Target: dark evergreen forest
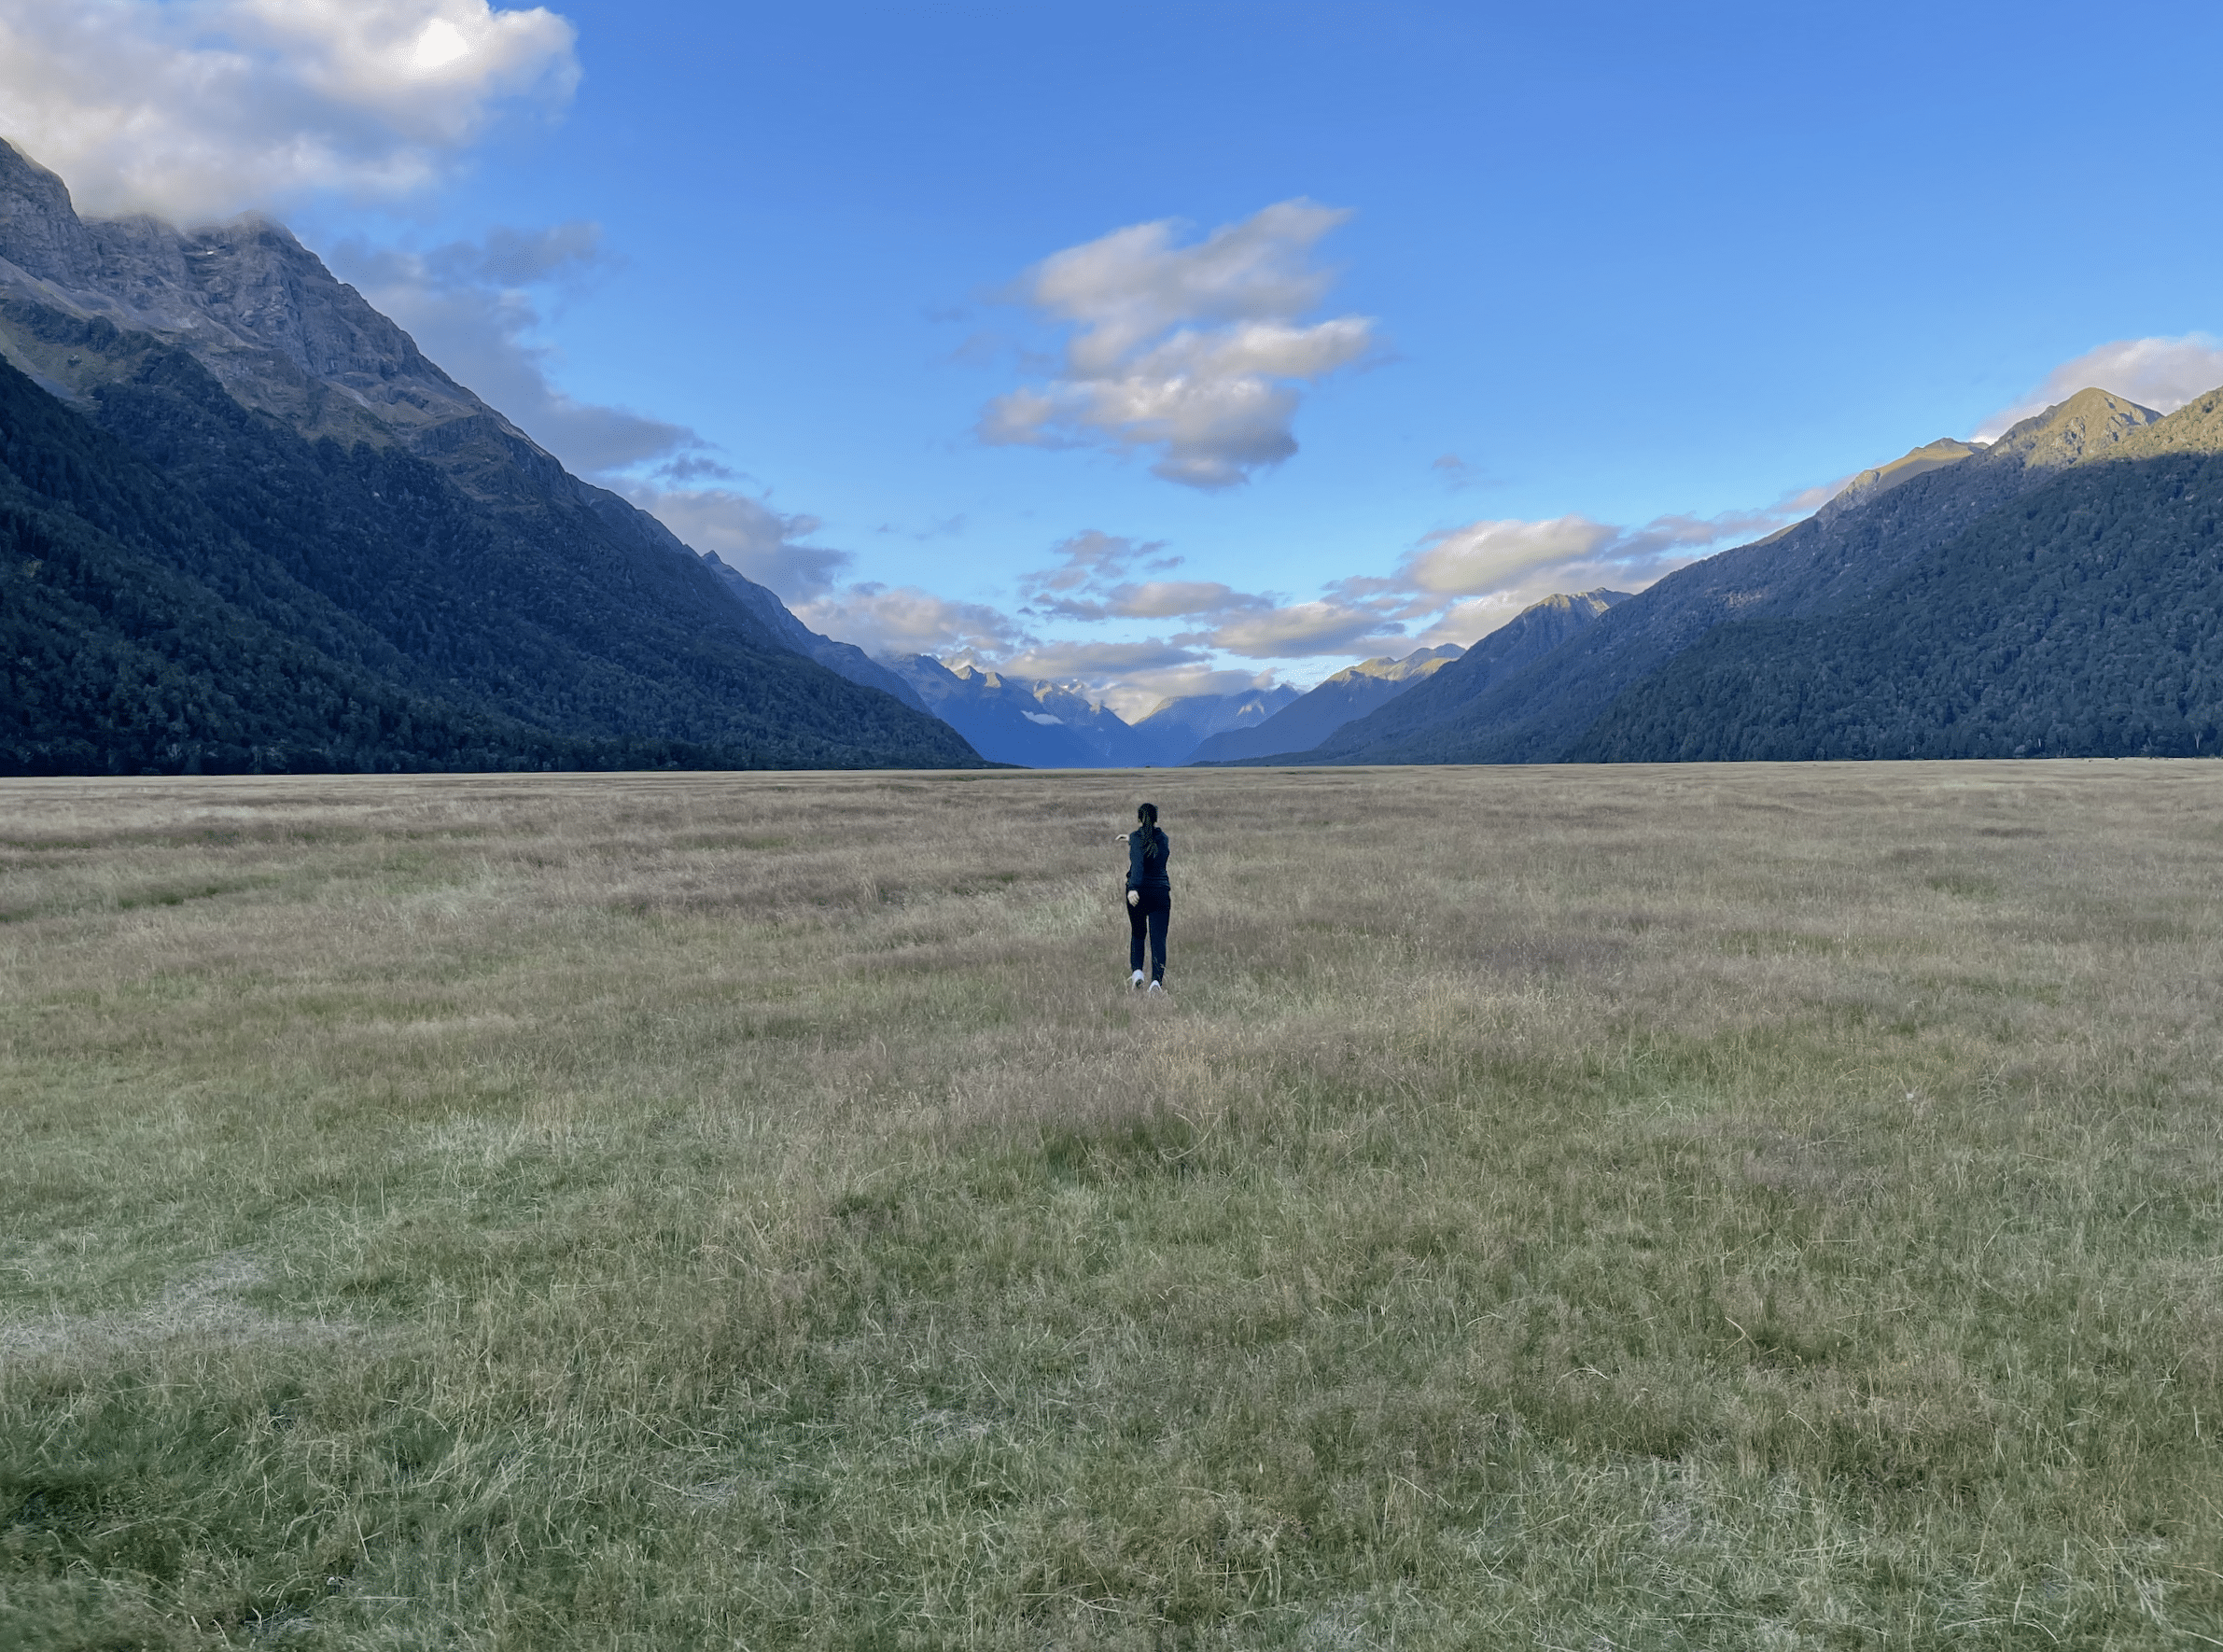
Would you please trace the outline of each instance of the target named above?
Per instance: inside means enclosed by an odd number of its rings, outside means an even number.
[[[0,772],[18,774],[454,770],[528,768],[978,766],[979,759],[951,728],[782,649],[691,553],[622,529],[589,490],[548,463],[548,474],[497,497],[473,497],[461,478],[398,447],[313,441],[235,402],[191,357],[158,346],[146,351],[133,378],[100,388],[94,418],[80,415],[0,360]]]
[[[2127,455],[2076,466],[1918,558],[1873,597],[1837,614],[1723,624],[1618,699],[1566,755],[1574,761],[1678,761],[2214,754],[2223,728],[2223,392],[2216,392],[2154,427]]]

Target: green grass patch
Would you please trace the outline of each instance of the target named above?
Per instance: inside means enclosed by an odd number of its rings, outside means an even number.
[[[1120,777],[973,777],[962,841],[901,830],[945,782],[919,777],[578,777],[473,785],[245,782],[275,834],[229,832],[230,784],[197,780],[168,800],[41,784],[5,824],[19,839],[110,810],[116,836],[0,873],[0,906],[40,906],[0,947],[0,1081],[14,1197],[0,1205],[0,1645],[37,1647],[2179,1647],[2221,1639],[2223,1128],[2216,1104],[2219,872],[2204,767],[2124,764],[1525,773],[1403,770],[1332,794],[1308,772],[1151,776],[1181,850],[1167,1001],[1128,992],[1114,832],[1133,808]],[[257,895],[123,904],[119,892],[222,886]],[[1350,846],[1327,870],[1293,800]],[[2044,818],[2043,859],[2013,833]]]

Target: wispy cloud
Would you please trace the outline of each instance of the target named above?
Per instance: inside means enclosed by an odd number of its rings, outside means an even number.
[[[826,592],[797,611],[812,625],[880,652],[921,652],[1073,686],[1126,715],[1138,715],[1169,694],[1232,692],[1289,677],[1307,681],[1323,663],[1476,640],[1546,595],[1594,589],[1642,590],[1674,568],[1733,544],[1762,537],[1815,510],[1835,488],[1814,488],[1786,496],[1769,507],[1706,515],[1677,513],[1626,526],[1574,514],[1546,519],[1483,519],[1428,534],[1398,554],[1387,573],[1349,575],[1310,596],[1238,589],[1223,581],[1180,577],[1185,563],[1167,543],[1086,529],[1052,545],[1043,564],[1018,581],[1016,609],[944,599],[916,588],[859,585]]]
[[[1753,541],[1811,513],[1835,488],[1800,489],[1768,507],[1703,516],[1686,513],[1665,514],[1635,527],[1600,523],[1579,514],[1543,520],[1485,519],[1426,536],[1402,561],[1390,580],[1348,582],[1382,603],[1405,594],[1403,618],[1416,645],[1470,644],[1536,601],[1552,595],[1602,588],[1639,592],[1675,569],[1730,546]]]
[[[79,206],[93,212],[147,211],[189,223],[251,207],[280,207],[319,190],[383,200],[408,196],[440,180],[506,107],[561,109],[579,79],[572,24],[547,8],[502,9],[470,0],[0,0],[0,128],[68,180]]]
[[[1984,420],[1973,440],[1992,441],[2015,424],[2088,387],[2098,387],[2166,414],[2223,384],[2223,340],[2200,331],[2175,337],[2150,337],[2115,341],[2098,346],[2053,370],[2025,399]]]
[[[1391,616],[1392,605],[1330,595],[1324,598],[1275,605],[1230,617],[1207,631],[1184,634],[1180,640],[1207,644],[1217,650],[1249,659],[1283,661],[1376,652],[1401,642],[1404,622]]]
[[[1228,668],[1216,665],[1207,650],[1155,638],[1135,643],[1055,641],[1039,644],[1003,658],[997,668],[1016,675],[1067,683],[1131,721],[1146,714],[1164,699],[1208,693],[1231,693],[1271,685],[1276,673]]]
[[[1442,595],[1468,595],[1518,588],[1541,569],[1589,563],[1624,531],[1577,515],[1540,521],[1481,520],[1427,536],[1419,548],[1405,557],[1399,570],[1404,583],[1415,591]]]
[[[1442,484],[1454,492],[1488,485],[1490,480],[1482,467],[1467,460],[1453,453],[1444,453],[1430,463],[1430,473]]]
[[[334,269],[413,335],[428,355],[581,476],[616,491],[656,516],[695,550],[715,553],[731,567],[792,603],[818,598],[832,590],[854,562],[848,552],[806,543],[821,525],[808,514],[783,511],[737,484],[745,480],[692,428],[622,408],[584,401],[566,394],[553,380],[560,354],[542,340],[545,305],[580,292],[612,263],[596,225],[574,222],[535,231],[497,226],[480,239],[449,243],[420,252],[346,242],[332,250]]]
[[[1019,283],[1014,296],[1070,330],[1056,377],[999,397],[984,413],[978,431],[985,441],[1155,453],[1153,474],[1206,490],[1234,486],[1296,453],[1292,425],[1306,387],[1363,357],[1375,343],[1375,322],[1360,315],[1305,321],[1324,298],[1334,275],[1311,261],[1316,244],[1350,215],[1308,201],[1293,200],[1267,207],[1243,222],[1220,228],[1197,244],[1177,246],[1171,219],[1129,227],[1046,259]]]
[[[1215,581],[1133,578],[1137,572],[1168,572],[1180,566],[1181,557],[1165,554],[1162,542],[1139,542],[1088,529],[1054,547],[1057,559],[1052,566],[1021,578],[1022,612],[1033,617],[1094,622],[1114,619],[1150,619],[1213,615],[1270,606],[1270,599]]]
[[[731,488],[672,486],[654,475],[646,479],[608,478],[613,489],[656,517],[695,551],[714,553],[730,567],[793,605],[822,599],[847,575],[855,560],[850,553],[806,542],[822,525],[814,516],[778,511],[764,500]]]
[[[1031,640],[1015,620],[992,606],[946,598],[916,587],[863,582],[795,605],[796,615],[814,629],[883,657],[927,653],[948,659],[965,657],[991,663],[1012,658]]]
[[[497,226],[480,240],[453,242],[419,252],[344,241],[330,250],[333,269],[412,334],[429,356],[577,471],[597,477],[643,465],[708,457],[706,443],[689,428],[629,411],[580,401],[559,389],[551,379],[559,354],[540,339],[546,299],[579,289],[611,263],[597,225],[575,221],[535,231]]]

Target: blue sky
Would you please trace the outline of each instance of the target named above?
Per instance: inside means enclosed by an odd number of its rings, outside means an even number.
[[[2166,406],[2223,380],[2216,68],[2223,20],[2211,7],[1716,7],[1195,4],[762,7],[584,2],[508,13],[475,0],[0,0],[0,121],[95,207],[147,206],[188,219],[256,205],[278,213],[454,371],[566,458],[780,591],[813,624],[876,648],[931,649],[1086,683],[1131,713],[1161,693],[1278,676],[1306,682],[1361,655],[1475,637],[1550,590],[1639,586],[1687,558],[1769,531],[1851,472],[1940,435],[1968,435],[2088,380]]]

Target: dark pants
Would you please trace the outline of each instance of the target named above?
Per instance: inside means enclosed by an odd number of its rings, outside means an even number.
[[[1151,959],[1151,979],[1162,982],[1166,962],[1167,936],[1170,905],[1169,889],[1143,889],[1136,903],[1128,907],[1131,934],[1130,969],[1139,971],[1143,967],[1145,933],[1147,929]]]

